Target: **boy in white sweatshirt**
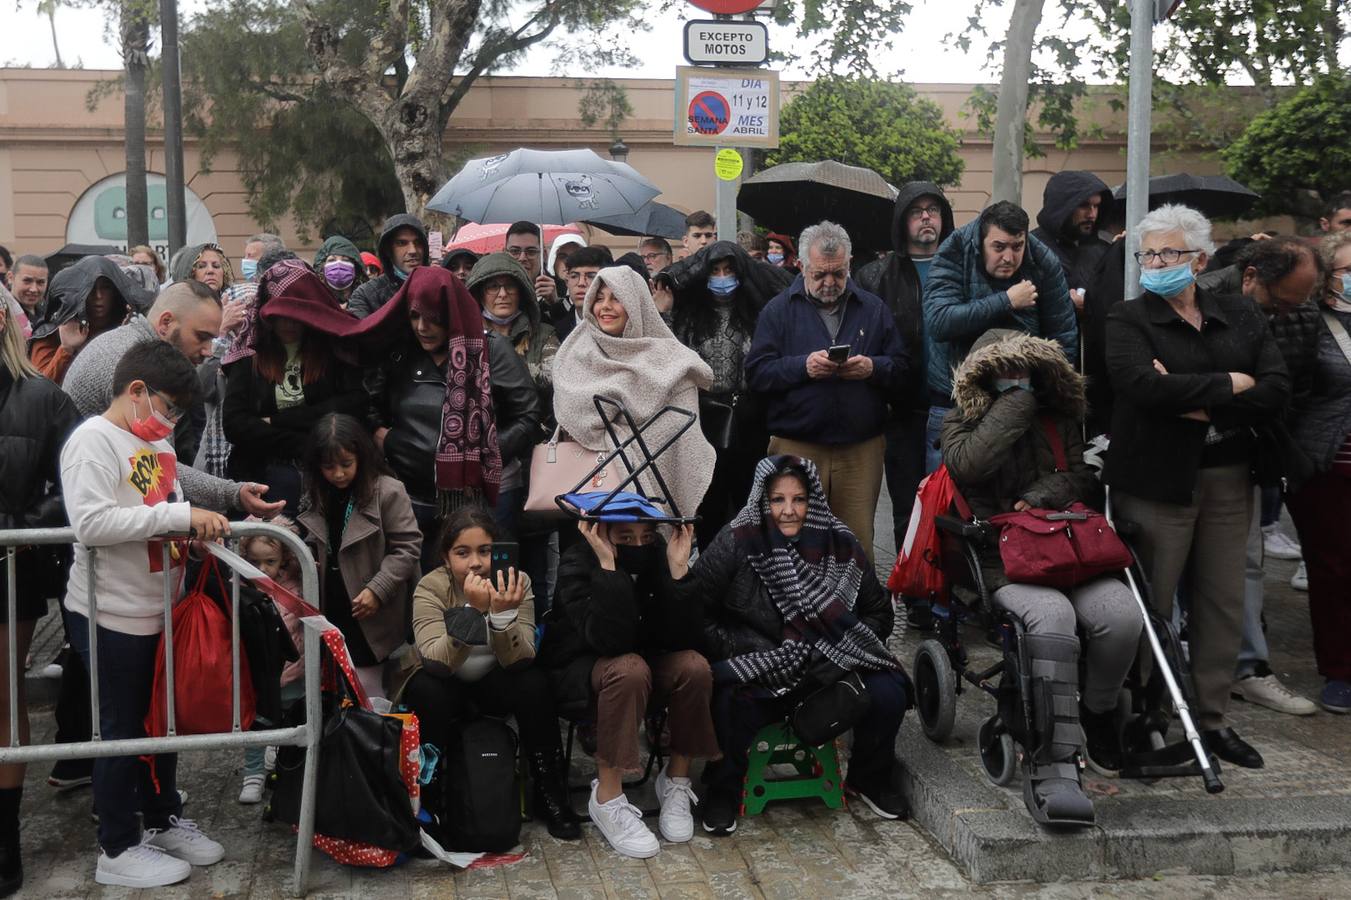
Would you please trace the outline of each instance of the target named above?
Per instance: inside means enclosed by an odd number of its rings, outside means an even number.
[[[91,570],[97,613],[100,730],[104,740],[145,737],[144,720],[149,709],[163,618],[164,542],[151,539],[160,534],[193,532],[198,539],[215,540],[229,529],[225,517],[184,502],[170,437],[175,422],[194,401],[199,385],[193,365],[172,345],[157,339],[133,345],[115,366],[112,403],[103,414],[88,419],[73,432],[60,455],[65,507],[77,540],[66,596],[70,641],[89,666]],[[155,755],[153,769],[139,757],[98,758],[93,767],[93,787],[100,848],[96,871],[97,883],[142,888],[171,884],[188,878],[192,865],[210,865],[223,858],[224,849],[183,818],[176,782],[176,754]],[[180,592],[186,544],[178,540],[169,544],[170,576]],[[143,814],[143,835],[136,814]]]

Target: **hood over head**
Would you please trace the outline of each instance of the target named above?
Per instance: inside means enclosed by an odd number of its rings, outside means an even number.
[[[891,232],[893,248],[897,255],[908,258],[909,254],[908,245],[907,212],[916,200],[924,196],[932,196],[936,198],[942,210],[940,232],[935,249],[955,230],[952,206],[939,186],[930,181],[913,181],[902,185],[898,192],[894,205]]]
[[[362,271],[358,271],[358,282],[364,273],[364,264],[362,260],[362,253],[354,243],[344,236],[340,235],[332,235],[324,241],[314,257],[314,268],[318,269],[329,256],[338,256],[354,262]]]
[[[482,257],[476,252],[466,248],[461,247],[447,252],[443,255],[439,265],[443,268],[450,269],[460,258],[467,257],[471,260],[471,264],[476,264]]]
[[[360,260],[364,266],[374,266],[378,272],[383,272],[383,265],[377,255],[368,251],[362,251],[360,255]]]
[[[555,267],[559,251],[563,247],[570,244],[575,244],[581,247],[586,247],[587,243],[579,234],[565,233],[556,237],[551,244],[548,253],[546,273],[558,277]]]
[[[751,257],[739,244],[733,241],[715,241],[682,260],[678,260],[660,274],[670,281],[677,305],[691,301],[700,301],[707,296],[706,284],[712,265],[715,261],[732,258],[740,281],[739,290],[748,294],[755,309],[760,310],[772,299],[791,285],[795,276],[792,271]]]
[[[1056,173],[1047,182],[1043,195],[1043,206],[1037,217],[1037,224],[1051,236],[1059,240],[1072,239],[1077,244],[1079,237],[1064,235],[1063,230],[1075,210],[1094,195],[1101,195],[1104,205],[1112,201],[1111,190],[1100,178],[1091,172],[1079,170],[1069,170]],[[1096,239],[1096,232],[1088,237]]]
[[[668,338],[674,340],[674,336],[657,309],[645,278],[626,265],[615,265],[600,270],[590,286],[583,302],[584,320],[598,333],[603,334],[593,312],[598,292],[602,284],[608,287],[624,308],[628,316],[622,338]]]
[[[508,276],[518,283],[520,291],[520,308],[530,320],[532,328],[538,325],[540,318],[540,312],[533,284],[522,265],[513,257],[504,251],[498,251],[484,256],[477,261],[466,279],[465,286],[482,309],[482,287],[488,281],[499,276]]]
[[[191,280],[194,268],[204,251],[215,251],[223,260],[224,278],[223,288],[230,286],[235,280],[229,257],[219,244],[211,242],[185,246],[172,257],[169,272],[169,280],[174,282]]]
[[[377,246],[377,251],[383,274],[393,277],[394,264],[391,243],[394,232],[401,228],[408,227],[415,230],[425,266],[430,258],[426,226],[415,216],[404,212],[389,217],[383,224]]]
[[[796,257],[795,245],[793,239],[787,235],[774,232],[768,232],[765,236],[767,241],[779,242],[785,248],[785,258],[790,259]]]
[[[983,416],[995,399],[994,379],[1002,373],[1022,369],[1028,371],[1039,403],[1071,418],[1082,419],[1087,412],[1086,379],[1070,366],[1058,342],[1010,329],[991,329],[977,339],[966,357],[953,372],[953,398],[956,406],[967,419]]]
[[[34,325],[34,338],[44,337],[54,332],[58,326],[74,319],[83,319],[86,315],[86,302],[100,276],[112,284],[115,296],[110,318],[113,328],[121,323],[130,312],[146,312],[153,301],[153,296],[135,286],[116,263],[102,256],[88,256],[62,270],[52,277],[45,300],[45,311],[42,323]]]

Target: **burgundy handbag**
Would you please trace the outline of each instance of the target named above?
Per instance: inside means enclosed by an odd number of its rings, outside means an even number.
[[[1000,526],[999,547],[1006,576],[1011,582],[1033,584],[1062,589],[1071,588],[1101,575],[1127,568],[1134,558],[1104,515],[1076,501],[1063,510],[1033,508],[991,516],[990,523]],[[1053,421],[1043,416],[1041,422],[1054,454],[1056,471],[1066,471],[1068,467],[1063,443]]]

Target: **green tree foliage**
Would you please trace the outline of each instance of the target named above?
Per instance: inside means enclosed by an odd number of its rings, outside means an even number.
[[[929,180],[941,185],[955,185],[961,177],[964,164],[958,154],[959,134],[946,125],[941,109],[934,103],[920,97],[906,84],[851,77],[821,78],[791,100],[781,112],[779,149],[770,152],[765,161],[770,165],[788,162],[834,159],[842,163],[874,169],[895,186],[914,180]]]
[[[1322,77],[1253,119],[1242,135],[1221,153],[1229,174],[1262,195],[1261,211],[1276,214],[1290,214],[1307,219],[1321,214],[1321,201],[1351,188],[1351,145],[1346,136],[1351,133],[1351,76],[1341,73]]]

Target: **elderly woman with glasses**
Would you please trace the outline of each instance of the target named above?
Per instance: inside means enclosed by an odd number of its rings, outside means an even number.
[[[1290,381],[1279,349],[1257,306],[1243,297],[1199,289],[1194,280],[1214,251],[1210,224],[1200,213],[1182,205],[1165,205],[1147,215],[1137,227],[1142,295],[1113,307],[1106,325],[1106,359],[1116,397],[1110,430],[1111,443],[1104,476],[1119,516],[1142,526],[1135,547],[1151,585],[1153,602],[1161,615],[1171,615],[1174,596],[1180,588],[1189,605],[1190,663],[1197,696],[1194,710],[1207,748],[1224,760],[1243,767],[1262,768],[1263,758],[1225,723],[1240,642],[1243,612],[1245,547],[1252,509],[1252,472],[1257,453],[1252,428],[1275,421],[1290,399]]]

